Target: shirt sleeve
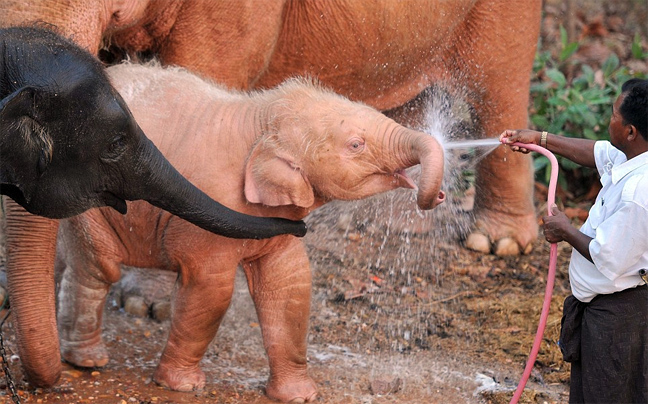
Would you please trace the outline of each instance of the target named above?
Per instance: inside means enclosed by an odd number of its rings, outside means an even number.
[[[614,280],[630,271],[648,268],[647,256],[648,246],[648,210],[643,206],[631,201],[622,201],[619,209],[600,224],[596,230],[596,235],[590,243],[589,248],[593,263],[602,274],[610,280]]]
[[[600,176],[607,172],[609,172],[614,165],[626,161],[626,156],[608,141],[597,141],[594,145],[594,156],[597,170]]]

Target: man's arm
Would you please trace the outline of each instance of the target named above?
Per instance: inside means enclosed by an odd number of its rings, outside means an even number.
[[[594,147],[595,141],[588,139],[574,138],[566,137],[548,133],[546,139],[546,145],[541,145],[541,140],[542,132],[524,129],[522,130],[506,130],[500,136],[500,141],[506,139],[506,143],[516,143],[514,142],[528,143],[545,146],[547,150],[564,157],[582,166],[596,168],[596,164],[594,156]],[[528,151],[522,147],[515,146],[511,146],[512,150],[524,152],[528,153]]]

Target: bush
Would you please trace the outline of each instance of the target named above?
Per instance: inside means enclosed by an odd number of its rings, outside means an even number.
[[[633,73],[626,67],[622,66],[617,55],[613,54],[596,70],[588,65],[577,65],[571,56],[578,50],[579,44],[575,42],[569,43],[565,30],[561,26],[561,51],[556,61],[549,52],[538,51],[534,62],[531,92],[530,120],[533,128],[564,136],[600,140],[610,139],[607,130],[614,102],[620,93],[622,84],[631,77],[647,78],[646,74]],[[560,165],[559,186],[575,195],[585,193],[597,178],[595,170],[579,166],[564,157],[556,156]],[[534,162],[537,180],[545,184],[549,181],[551,167],[547,158],[541,155],[534,155]],[[646,61],[648,54],[642,50],[640,37],[636,34],[632,47],[632,57]],[[570,74],[579,69],[579,73]]]

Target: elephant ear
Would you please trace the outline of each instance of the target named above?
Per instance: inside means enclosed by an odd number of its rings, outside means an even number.
[[[246,166],[244,191],[247,200],[252,203],[259,203],[269,206],[275,206],[294,205],[305,208],[312,206],[314,202],[314,194],[313,189],[308,179],[304,176],[301,168],[290,154],[281,151],[277,143],[269,138],[258,142],[251,151]]]
[[[24,87],[9,95],[0,102],[0,120],[4,123],[10,123],[17,120],[22,117],[26,116],[34,118],[34,107],[36,100],[36,96],[37,90],[32,87]]]
[[[40,91],[32,87],[23,87],[0,101],[0,126],[6,130],[2,135],[6,144],[10,146],[13,152],[28,158],[28,162],[36,162],[38,172],[42,175],[51,161],[53,153],[52,146],[52,140],[46,130],[35,120],[37,99]]]

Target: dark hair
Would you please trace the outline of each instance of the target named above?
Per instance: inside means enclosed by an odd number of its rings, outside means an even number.
[[[644,139],[648,141],[648,80],[636,78],[634,78],[625,82],[622,87],[622,94],[624,97],[619,110],[625,124],[631,124],[637,129]]]

